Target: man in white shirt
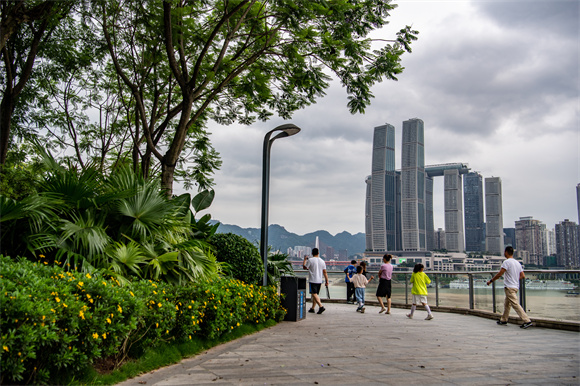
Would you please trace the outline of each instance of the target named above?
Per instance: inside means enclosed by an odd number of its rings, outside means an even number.
[[[319,256],[319,251],[317,247],[312,250],[313,257],[309,258],[305,255],[303,263],[303,269],[308,270],[310,274],[308,278],[310,286],[310,292],[312,300],[312,306],[309,312],[314,314],[315,310],[315,305],[319,306],[318,314],[322,314],[325,310],[320,300],[319,294],[323,277],[325,278],[325,284],[327,288],[329,282],[325,263]]]
[[[518,302],[517,295],[519,288],[519,280],[525,278],[522,266],[518,261],[513,258],[513,247],[509,246],[505,248],[504,255],[506,259],[502,264],[500,271],[489,281],[487,283],[488,286],[494,281],[498,279],[505,274],[504,279],[504,289],[505,295],[504,308],[504,312],[497,324],[500,325],[506,325],[509,318],[510,308],[513,307],[524,323],[519,327],[525,329],[532,326],[532,322]]]

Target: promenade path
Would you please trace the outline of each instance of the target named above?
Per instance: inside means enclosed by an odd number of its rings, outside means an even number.
[[[392,308],[392,315],[378,314],[379,307],[367,306],[365,314],[356,313],[354,305],[338,304],[326,304],[326,312],[321,315],[308,314],[305,320],[297,322],[284,322],[255,334],[219,346],[174,365],[129,380],[120,384],[124,386],[135,385],[268,385],[273,384],[314,385],[358,384],[427,385],[513,385],[519,384],[580,385],[580,333],[576,332],[533,327],[524,330],[513,324],[498,326],[495,321],[474,316],[435,312],[433,321],[425,321],[425,310],[417,310],[412,321],[404,316],[409,310]]]

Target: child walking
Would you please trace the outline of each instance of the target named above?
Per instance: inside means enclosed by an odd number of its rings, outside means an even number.
[[[365,293],[366,286],[369,282],[373,280],[373,276],[368,280],[363,274],[363,267],[359,265],[356,268],[358,273],[351,278],[348,279],[354,284],[355,290],[355,296],[357,301],[358,307],[356,311],[359,312],[364,313],[365,309],[364,307]]]
[[[429,320],[434,319],[429,306],[427,303],[427,296],[428,294],[426,285],[431,283],[431,281],[427,275],[423,272],[424,266],[420,263],[415,265],[410,281],[412,284],[412,303],[411,312],[405,316],[412,319],[418,303],[423,305],[428,313],[428,315],[424,320]]]

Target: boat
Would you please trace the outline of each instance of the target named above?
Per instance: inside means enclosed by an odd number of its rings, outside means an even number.
[[[578,297],[580,296],[580,292],[576,291],[567,291],[566,297]]]

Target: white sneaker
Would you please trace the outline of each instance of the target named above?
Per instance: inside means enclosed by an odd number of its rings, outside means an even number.
[[[406,316],[410,319],[414,318],[413,317],[413,315],[411,314],[406,314]]]
[[[379,314],[380,314],[386,311],[386,308],[383,307],[379,312]]]
[[[434,318],[432,314],[430,314],[424,319],[427,320],[432,320]]]

